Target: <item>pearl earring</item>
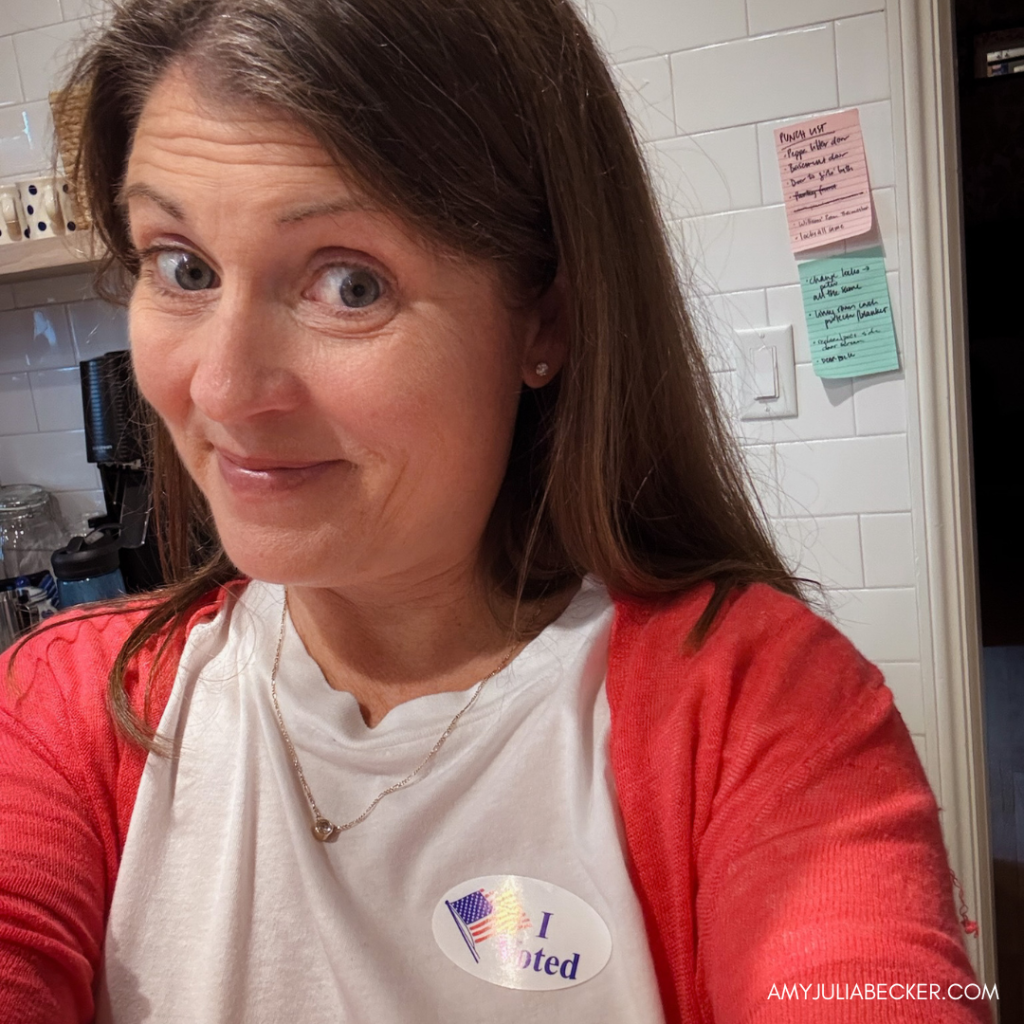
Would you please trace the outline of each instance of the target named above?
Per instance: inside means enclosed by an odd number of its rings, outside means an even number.
[[[550,371],[549,365],[545,362],[540,362],[536,365],[535,370],[536,374],[541,377],[546,377]]]

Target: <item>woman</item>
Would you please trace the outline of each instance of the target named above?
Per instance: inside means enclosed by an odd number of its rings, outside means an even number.
[[[635,141],[607,71],[572,6],[558,0],[128,0],[82,59],[72,80],[89,92],[79,179],[114,263],[128,272],[133,365],[154,419],[156,509],[172,587],[147,601],[60,619],[16,652],[5,702],[1,958],[5,1021],[516,1021],[985,1020],[984,1010],[966,1001],[848,1002],[829,985],[972,981],[953,911],[936,808],[907,733],[877,672],[805,606],[749,502],[688,320]],[[791,984],[811,986],[804,1002],[777,998]]]

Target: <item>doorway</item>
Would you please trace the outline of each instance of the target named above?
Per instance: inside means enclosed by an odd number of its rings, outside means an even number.
[[[1003,1024],[1024,1024],[1024,585],[1024,546],[1021,542],[1024,502],[1024,461],[1015,429],[1024,421],[1024,6],[1020,0],[954,0],[957,54],[960,153],[976,529],[984,679],[986,750],[990,807],[1000,1019]]]

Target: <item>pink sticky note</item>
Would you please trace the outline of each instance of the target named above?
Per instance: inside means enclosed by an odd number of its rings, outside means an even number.
[[[785,126],[776,130],[775,136],[792,249],[796,253],[869,232],[872,228],[873,216],[866,157],[858,110],[854,109]]]

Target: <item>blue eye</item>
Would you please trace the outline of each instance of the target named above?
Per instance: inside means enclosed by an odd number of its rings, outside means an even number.
[[[347,308],[360,309],[371,305],[379,299],[383,290],[382,283],[376,275],[367,269],[348,266],[335,266],[326,271],[316,289],[318,300],[333,303],[339,302]]]
[[[184,291],[199,291],[215,287],[218,282],[216,274],[207,263],[194,254],[183,251],[165,251],[157,254],[156,259],[157,271],[166,284],[174,283]]]

